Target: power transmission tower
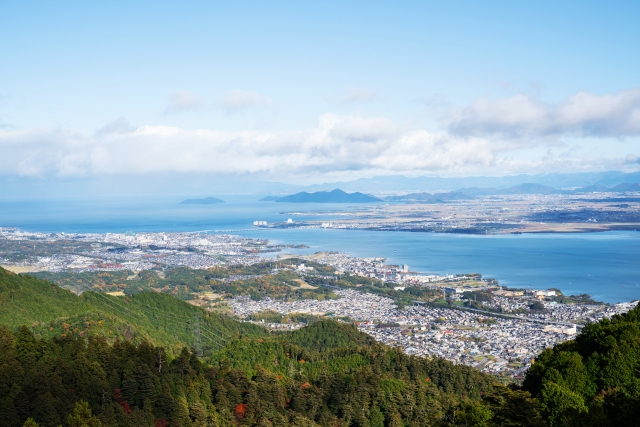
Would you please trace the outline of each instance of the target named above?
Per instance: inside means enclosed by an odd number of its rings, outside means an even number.
[[[162,367],[163,361],[164,363],[163,356],[163,350],[162,348],[158,348],[158,351],[156,359],[158,366],[158,373],[161,373]]]

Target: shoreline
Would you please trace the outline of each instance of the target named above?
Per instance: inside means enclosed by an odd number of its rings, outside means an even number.
[[[302,256],[315,252],[337,251],[361,259],[375,257],[388,259],[390,264],[411,264],[411,270],[427,274],[445,275],[454,272],[479,271],[484,275],[497,278],[502,285],[512,288],[534,288],[556,287],[566,295],[588,294],[595,299],[612,304],[632,301],[638,298],[633,279],[626,273],[609,276],[611,269],[618,271],[617,262],[600,270],[584,270],[584,279],[580,279],[583,273],[565,272],[561,265],[543,266],[542,274],[529,275],[525,269],[530,268],[529,256],[524,266],[497,263],[492,260],[497,257],[503,259],[507,248],[514,246],[521,250],[533,249],[531,261],[538,264],[553,247],[517,243],[520,239],[510,238],[513,234],[440,233],[436,231],[422,231],[400,230],[414,234],[414,238],[397,235],[390,239],[383,237],[373,239],[374,235],[384,235],[373,231],[397,231],[393,230],[378,230],[334,228],[321,230],[348,231],[370,231],[370,236],[364,238],[348,233],[326,234],[318,228],[290,227],[283,228],[269,227],[256,227],[238,235],[260,240],[268,239],[274,244],[287,243],[283,246]],[[9,270],[25,273],[44,271],[33,265],[2,262]],[[448,236],[487,238],[486,243],[478,244],[468,240],[449,240]],[[436,252],[449,251],[451,262],[440,263]],[[593,234],[589,233],[521,233],[541,236]],[[606,251],[608,259],[619,259],[628,264],[627,256],[621,258],[616,251]],[[310,251],[298,251],[290,244],[304,242]],[[596,290],[593,280],[588,278],[592,274],[604,286]],[[606,248],[595,241],[595,251],[590,253],[600,256],[599,247]],[[627,233],[632,230],[601,230],[611,233]],[[266,252],[259,254],[252,250],[252,255],[271,258]],[[472,248],[462,253],[456,252],[455,247]],[[417,255],[412,248],[419,248],[425,255]],[[571,245],[579,248],[583,244],[574,240]],[[279,251],[269,253],[275,257],[284,253]],[[286,237],[280,233],[287,230],[292,233]],[[87,233],[97,237],[108,233]],[[479,250],[489,254],[491,259],[479,252],[475,254]],[[225,230],[219,230],[226,235],[233,234]],[[185,232],[194,237],[199,233]],[[596,264],[584,264],[587,269]],[[251,236],[254,231],[263,235]],[[616,290],[615,286],[629,289]],[[629,241],[635,239],[627,235]],[[587,280],[581,285],[580,280]],[[65,238],[72,237],[66,233]]]
[[[500,227],[474,227],[428,228],[416,226],[410,227],[415,224],[408,223],[404,226],[400,225],[389,226],[383,223],[379,226],[359,226],[344,222],[332,222],[329,227],[325,222],[305,221],[297,223],[270,223],[263,225],[253,225],[257,229],[275,229],[279,230],[292,229],[315,229],[361,231],[401,232],[478,235],[508,235],[531,234],[570,234],[597,233],[615,231],[640,231],[640,223],[607,223],[591,224],[585,223],[539,224],[500,224]]]

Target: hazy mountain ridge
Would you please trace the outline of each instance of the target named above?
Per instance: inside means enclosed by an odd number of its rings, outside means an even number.
[[[312,193],[302,192],[276,199],[275,202],[300,203],[368,203],[381,201],[381,199],[365,194],[359,192],[347,193],[339,189],[335,189],[331,191],[321,191]]]
[[[619,184],[613,187],[608,187],[601,185],[595,185],[569,190],[564,190],[555,188],[541,184],[531,183],[525,183],[502,189],[474,187],[466,188],[461,188],[455,191],[440,193],[412,193],[396,196],[388,196],[383,199],[386,201],[419,201],[440,202],[452,200],[462,200],[480,196],[503,195],[552,195],[567,194],[565,195],[599,192],[608,192],[617,193],[636,192],[640,192],[640,184],[634,183],[627,183]]]
[[[602,172],[557,174],[538,174],[534,175],[524,174],[497,177],[481,176],[457,177],[408,177],[400,175],[392,176],[379,176],[354,180],[313,185],[302,187],[306,191],[320,191],[338,187],[345,191],[359,191],[376,193],[403,191],[435,192],[452,191],[475,187],[504,189],[521,184],[539,184],[560,189],[584,187],[591,185],[599,185],[609,187],[625,183],[640,183],[640,172],[630,173],[615,171]]]
[[[190,173],[173,173],[153,174],[143,177],[130,176],[118,177],[97,176],[84,179],[49,179],[26,177],[0,177],[0,197],[11,198],[23,198],[26,193],[35,198],[99,197],[121,197],[163,195],[177,195],[185,197],[203,197],[212,194],[236,194],[285,195],[303,191],[309,192],[328,191],[338,188],[348,192],[359,192],[381,194],[416,192],[443,192],[473,187],[502,189],[525,183],[535,183],[563,189],[585,187],[595,185],[610,187],[620,184],[631,183],[640,183],[640,172],[628,173],[617,171],[556,174],[525,174],[496,177],[486,176],[452,177],[409,177],[400,175],[378,176],[347,181],[328,182],[320,184],[304,185],[265,180],[250,176],[225,176]]]

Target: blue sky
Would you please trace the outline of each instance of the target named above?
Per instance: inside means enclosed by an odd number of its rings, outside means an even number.
[[[0,174],[44,178],[86,177],[167,172],[254,175],[270,179],[311,182],[386,174],[458,176],[599,170],[639,170],[640,147],[640,2],[341,2],[323,1],[144,2],[24,2],[0,3],[0,145]]]

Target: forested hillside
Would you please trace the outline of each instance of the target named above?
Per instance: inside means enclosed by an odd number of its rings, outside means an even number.
[[[242,338],[206,362],[185,348],[172,360],[162,348],[145,343],[137,346],[125,341],[116,341],[111,346],[103,337],[36,339],[26,326],[13,333],[6,328],[0,329],[0,419],[3,426],[20,427],[30,418],[27,425],[56,426],[60,424],[76,426],[68,416],[78,411],[88,421],[83,425],[124,426],[361,426],[375,427],[473,425],[478,419],[486,424],[498,414],[513,425],[539,425],[534,402],[524,393],[493,385],[490,377],[470,368],[457,366],[440,359],[429,360],[405,355],[398,350],[378,345],[337,347],[323,349],[323,345],[306,349],[289,342],[298,340],[299,334],[287,334],[266,339]],[[323,343],[330,334],[358,334],[354,327],[328,322],[322,326],[310,327],[306,335],[317,335],[311,342]],[[523,424],[513,424],[524,417],[529,419]],[[81,411],[83,401],[89,406]]]
[[[110,342],[119,339],[139,343],[145,341],[166,347],[170,352],[179,351],[183,346],[196,347],[206,355],[221,348],[235,338],[243,335],[258,336],[268,335],[267,331],[258,326],[229,319],[193,306],[166,294],[149,292],[123,297],[112,297],[102,293],[86,292],[78,296],[51,283],[28,276],[17,275],[0,268],[0,325],[13,329],[26,324],[37,337],[81,337],[89,335],[102,335]]]
[[[455,365],[442,359],[408,356],[400,350],[378,344],[351,324],[324,320],[290,333],[270,333],[259,327],[210,314],[168,295],[149,292],[120,298],[89,292],[79,296],[36,278],[17,276],[0,269],[0,423],[4,426],[151,426],[155,427],[236,426],[354,426],[362,427],[431,426],[552,426],[637,426],[640,411],[640,309],[586,326],[576,339],[544,351],[530,369],[521,388],[499,386],[493,378],[467,366]]]
[[[552,426],[640,426],[640,306],[630,312],[586,326],[575,340],[566,342],[544,351],[530,369],[522,386],[539,399],[541,411]]]

